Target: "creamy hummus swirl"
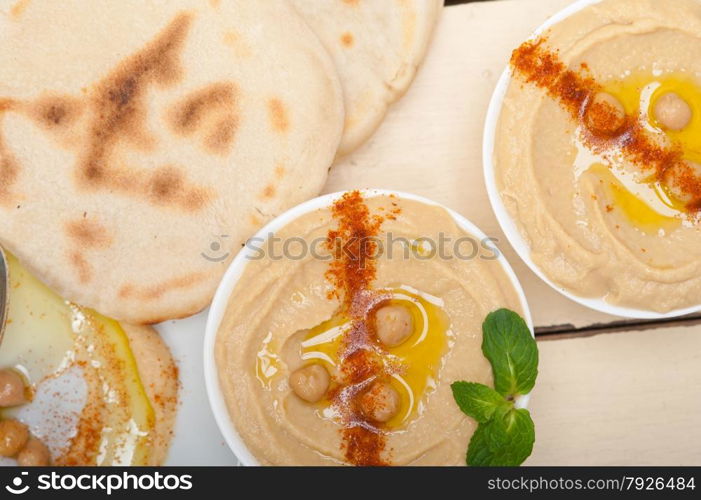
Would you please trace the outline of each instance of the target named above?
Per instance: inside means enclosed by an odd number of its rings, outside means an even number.
[[[339,299],[328,298],[333,288],[326,276],[330,261],[308,255],[300,259],[273,259],[270,251],[265,257],[248,263],[230,298],[227,310],[217,334],[215,350],[221,388],[233,423],[249,449],[262,465],[336,465],[344,462],[341,424],[317,406],[304,402],[291,391],[288,382],[290,371],[281,353],[269,384],[262,383],[256,373],[256,361],[264,344],[272,352],[282,353],[300,330],[312,328],[334,316],[340,305]],[[443,245],[443,256],[426,257],[410,252],[406,259],[398,247],[377,257],[374,289],[408,287],[439,299],[450,322],[451,340],[443,356],[433,387],[422,396],[419,411],[403,425],[386,431],[386,460],[393,465],[464,465],[465,450],[475,426],[474,422],[462,414],[453,401],[450,385],[455,380],[467,380],[492,385],[491,367],[481,352],[481,323],[490,311],[503,307],[522,313],[518,294],[492,251],[462,230],[445,209],[406,199],[378,196],[365,200],[372,214],[400,212],[385,219],[378,236],[383,242],[388,235],[411,242],[423,237],[439,243],[441,234],[452,242]],[[293,237],[308,244],[324,239],[336,223],[329,208],[303,215],[275,234],[279,245]],[[465,258],[472,248],[468,240],[476,243],[479,252],[470,259]],[[455,252],[454,242],[465,237],[463,248]]]
[[[635,211],[646,211],[646,199],[634,190],[645,191],[646,187],[629,181],[627,187],[633,190],[630,196],[612,196],[611,185],[622,183],[610,177],[615,173],[635,169],[624,162],[615,168],[590,153],[578,140],[578,124],[565,108],[542,89],[524,82],[516,72],[505,96],[496,134],[494,157],[496,180],[502,201],[530,247],[532,261],[553,282],[579,296],[603,298],[611,304],[659,312],[664,312],[701,303],[701,235],[697,214],[671,213],[663,205],[658,223],[637,223]],[[588,75],[605,88],[611,82],[626,82],[640,74],[652,81],[679,78],[701,92],[701,2],[694,0],[606,0],[588,7],[555,25],[543,34],[546,44],[570,70],[585,68]],[[650,133],[664,142],[664,132],[653,129]],[[641,106],[649,105],[642,89]],[[689,102],[698,109],[701,102]],[[603,162],[603,171],[594,165]],[[684,151],[693,155],[701,151]]]

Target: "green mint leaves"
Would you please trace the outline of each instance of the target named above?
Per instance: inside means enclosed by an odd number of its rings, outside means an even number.
[[[497,392],[506,397],[529,393],[533,388],[537,374],[538,356],[537,346],[524,320],[515,312],[505,309],[501,309],[489,314],[483,324],[483,337],[482,350],[485,356],[491,362],[494,376],[494,386]]]
[[[512,408],[486,423],[480,423],[470,442],[467,453],[467,464],[473,466],[517,466],[523,463],[531,453],[535,438],[534,424],[527,410]]]
[[[517,396],[531,392],[537,376],[538,354],[537,346],[524,320],[515,312],[505,309],[501,309],[489,314],[483,324],[483,336],[482,351],[492,366],[495,389],[476,383],[458,381],[451,385],[455,401],[463,412],[476,420],[479,424],[469,444],[466,460],[469,466],[518,466],[531,454],[535,438],[534,424],[527,410],[514,408],[514,400]]]
[[[485,423],[491,420],[494,414],[497,409],[504,406],[508,407],[509,403],[504,397],[491,388],[481,384],[461,381],[451,384],[454,398],[461,410],[466,414],[470,416],[480,423]]]

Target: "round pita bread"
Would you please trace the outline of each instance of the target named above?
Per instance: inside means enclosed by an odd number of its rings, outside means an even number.
[[[129,0],[33,0],[19,2],[0,17],[0,241],[41,279],[67,299],[130,323],[152,323],[190,315],[206,307],[230,259],[252,233],[276,214],[319,193],[339,143],[343,126],[343,97],[333,62],[315,35],[285,0],[179,0],[157,1]]]
[[[143,386],[155,413],[155,426],[149,437],[149,456],[147,465],[153,466],[162,465],[166,458],[173,435],[175,422],[178,406],[178,396],[179,386],[178,369],[169,349],[160,336],[153,328],[146,326],[137,326],[122,323],[121,325],[129,340],[131,350],[135,358]]]
[[[291,0],[294,6],[317,34],[333,57],[340,76],[344,92],[346,113],[344,133],[337,156],[345,155],[356,149],[371,136],[380,124],[389,106],[403,95],[411,83],[428,47],[433,30],[443,6],[443,0]]]

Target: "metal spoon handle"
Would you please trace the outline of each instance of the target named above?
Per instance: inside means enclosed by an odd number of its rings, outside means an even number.
[[[7,259],[4,251],[0,245],[0,345],[3,339],[5,330],[8,310],[9,282],[9,269]]]

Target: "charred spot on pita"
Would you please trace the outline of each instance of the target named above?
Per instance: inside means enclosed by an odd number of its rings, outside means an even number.
[[[212,153],[224,153],[228,151],[233,143],[238,126],[238,88],[233,82],[220,82],[211,84],[192,93],[180,102],[175,105],[167,118],[171,128],[176,133],[183,136],[191,136],[196,134],[200,131],[204,131],[203,146],[206,151]]]
[[[110,246],[112,242],[112,238],[106,228],[101,224],[96,221],[84,218],[81,218],[76,220],[66,223],[65,230],[70,239],[78,246],[82,248],[89,248],[91,249],[100,248],[104,249]]]
[[[272,129],[280,134],[288,131],[290,123],[287,109],[283,101],[279,98],[273,98],[268,101],[269,115]]]
[[[72,125],[81,116],[83,109],[83,104],[81,100],[70,96],[56,95],[44,95],[28,105],[22,107],[33,120],[46,129],[56,129],[66,127]]]
[[[152,197],[158,202],[165,202],[173,200],[183,189],[183,180],[182,175],[178,170],[173,167],[164,167],[153,174],[150,185],[150,192]]]
[[[75,271],[81,283],[86,283],[92,280],[92,268],[86,259],[83,254],[78,251],[72,251],[69,256],[69,260]]]

